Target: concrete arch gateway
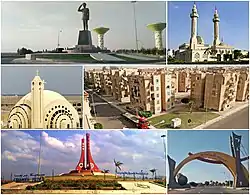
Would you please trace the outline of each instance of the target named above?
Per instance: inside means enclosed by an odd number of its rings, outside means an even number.
[[[207,151],[195,153],[196,154],[189,153],[189,156],[187,157],[179,163],[177,167],[176,166],[176,161],[173,159],[168,155],[169,173],[169,188],[181,188],[190,187],[187,183],[183,184],[184,183],[179,183],[176,181],[176,177],[182,168],[184,166],[188,163],[194,160],[201,160],[199,161],[215,164],[221,164],[225,166],[229,171],[233,177],[234,182],[233,183],[234,188],[241,187],[249,187],[249,173],[248,171],[242,163],[243,161],[248,160],[249,160],[249,156],[248,156],[241,158],[240,154],[241,140],[241,136],[237,135],[233,132],[231,137],[230,135],[230,143],[232,155],[227,154],[222,152],[212,151]]]
[[[222,164],[229,170],[232,175],[234,179],[234,184],[236,184],[237,176],[236,164],[235,160],[236,159],[231,156],[227,154],[220,152],[211,151],[208,151],[204,152],[200,152],[189,156],[179,163],[179,164],[174,171],[174,177],[176,177],[179,172],[185,165],[194,160],[200,160],[204,159],[205,163],[206,161],[210,161],[210,163],[221,164]],[[247,170],[241,163],[241,167],[246,178],[249,178],[249,175]],[[215,162],[212,162],[213,161]]]

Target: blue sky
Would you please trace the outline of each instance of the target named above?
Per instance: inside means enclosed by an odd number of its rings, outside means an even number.
[[[199,16],[198,21],[198,35],[202,36],[206,44],[212,44],[213,38],[213,24],[212,20],[214,11],[216,5],[219,15],[220,19],[220,24],[219,28],[220,34],[220,39],[223,38],[224,42],[236,48],[244,49],[249,50],[249,7],[247,1],[243,2],[236,1],[234,2],[211,1],[207,2],[196,1],[196,4],[198,11]],[[192,9],[193,3],[192,1],[183,2],[173,1],[168,3],[168,48],[173,49],[177,49],[180,44],[185,43],[189,43],[190,35],[190,28],[191,22],[190,14]]]
[[[113,159],[123,162],[122,171],[133,171],[140,172],[142,169],[145,172],[149,172],[149,176],[151,176],[149,169],[156,168],[158,173],[157,174],[162,176],[166,175],[163,141],[160,135],[165,134],[165,131],[120,131],[116,130],[110,131],[87,131],[91,136],[91,150],[93,158],[100,170],[107,169],[112,173],[114,173]],[[9,180],[11,172],[14,174],[24,174],[38,171],[37,170],[39,149],[40,131],[2,131],[1,136],[1,157],[2,155],[1,166],[2,176]],[[42,131],[42,143],[41,166],[41,171],[46,174],[51,174],[51,170],[55,168],[55,174],[65,173],[75,168],[80,158],[81,140],[86,131],[82,130],[75,130],[67,131],[59,130],[55,131],[52,130],[48,131]]]
[[[1,3],[2,7],[2,31],[2,52],[16,52],[17,48],[24,47],[31,48],[32,50],[53,49],[57,46],[57,40],[59,30],[63,30],[60,36],[60,45],[63,47],[74,47],[77,43],[78,35],[78,31],[82,29],[81,13],[76,12],[82,2],[78,1],[59,1],[55,2],[43,1],[30,1],[26,2],[15,1],[5,2],[7,1]],[[113,1],[109,2],[95,1],[87,2],[87,6],[90,10],[90,14],[89,29],[91,30],[97,27],[103,26],[111,29],[105,34],[105,46],[110,49],[129,48],[136,48],[135,39],[135,30],[134,23],[133,6],[130,1]],[[166,22],[166,3],[163,1],[141,1],[136,3],[136,15],[139,45],[139,47],[150,48],[154,48],[154,36],[153,32],[146,28],[148,24],[160,22]],[[97,45],[97,34],[92,31],[92,41],[94,45]],[[166,29],[163,34],[164,47],[166,44]]]
[[[82,67],[71,66],[71,67],[48,66],[44,67],[40,66],[2,66],[1,89],[1,94],[12,94],[23,95],[29,93],[31,89],[31,83],[32,79],[36,76],[38,69],[40,78],[45,81],[45,90],[51,90],[57,92],[61,94],[82,94],[82,88],[83,90],[82,81]]]
[[[168,131],[168,137],[167,141],[168,149],[168,155],[176,161],[177,165],[185,158],[188,157],[188,152],[195,153],[205,151],[218,151],[226,153],[231,155],[231,151],[229,143],[229,137],[233,131],[223,130],[187,130],[183,131]],[[232,179],[232,177],[227,169],[222,165],[217,165],[206,163],[196,160],[194,160],[184,166],[180,171],[183,174],[188,177],[189,181],[201,182],[213,180],[216,181],[223,181],[227,180]],[[242,143],[244,147],[247,152],[249,151],[249,132],[247,131],[238,130],[234,132],[238,135],[242,135]],[[246,161],[243,163],[249,171],[248,161]]]

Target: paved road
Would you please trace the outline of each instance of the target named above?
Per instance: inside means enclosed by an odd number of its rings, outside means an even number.
[[[249,192],[249,190],[239,189],[235,189],[219,187],[198,187],[196,188],[188,189],[184,191],[175,190],[171,190],[167,192],[170,194],[248,194]]]
[[[249,107],[247,107],[243,109],[221,120],[213,124],[206,127],[205,129],[249,129]]]
[[[135,124],[129,121],[122,116],[121,117],[122,112],[119,110],[113,107],[97,96],[95,94],[93,97],[95,106],[96,116],[96,120],[103,125],[105,129],[121,129],[125,127],[128,128],[136,128]],[[90,94],[90,102],[92,106],[92,98]]]

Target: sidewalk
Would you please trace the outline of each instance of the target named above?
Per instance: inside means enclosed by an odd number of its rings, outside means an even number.
[[[212,124],[221,120],[239,111],[249,106],[249,102],[240,102],[239,102],[237,107],[237,105],[234,107],[228,110],[221,112],[216,112],[214,113],[218,113],[220,116],[208,121],[207,123],[203,124],[200,125],[192,129],[203,129],[210,125],[212,125]]]

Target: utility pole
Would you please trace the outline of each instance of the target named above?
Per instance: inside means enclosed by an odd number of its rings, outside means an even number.
[[[131,2],[133,5],[134,19],[135,33],[136,44],[136,48],[137,54],[139,52],[138,49],[138,44],[137,31],[137,27],[136,16],[136,12],[135,5],[137,1],[131,1]]]
[[[40,131],[40,144],[39,153],[38,166],[38,178],[40,174],[41,160],[41,150],[42,142],[41,144],[42,140],[42,131]]]

